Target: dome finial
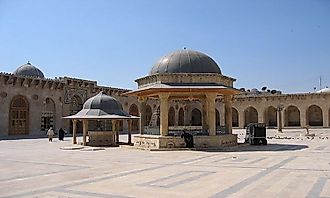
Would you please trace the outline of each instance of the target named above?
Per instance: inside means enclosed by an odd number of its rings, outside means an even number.
[[[31,65],[30,61],[27,61],[27,64],[30,65]]]
[[[182,48],[185,50],[188,48],[184,47]]]

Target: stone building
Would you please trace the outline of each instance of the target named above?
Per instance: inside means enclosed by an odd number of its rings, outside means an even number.
[[[76,78],[66,77],[60,77],[53,79],[46,78],[42,71],[29,62],[19,67],[12,73],[0,73],[0,136],[17,135],[44,135],[46,130],[51,126],[56,130],[62,127],[69,131],[72,131],[72,123],[68,120],[63,120],[62,117],[74,114],[81,110],[84,102],[89,98],[101,91],[117,99],[122,105],[124,110],[132,115],[140,115],[140,109],[137,97],[122,95],[131,90],[103,86],[99,86],[96,81],[85,80]],[[330,91],[325,89],[323,92],[317,93],[285,94],[279,94],[261,93],[257,94],[243,93],[234,97],[232,103],[232,126],[235,128],[243,128],[248,122],[264,122],[270,127],[276,127],[280,124],[284,127],[303,127],[307,126],[316,127],[329,127],[330,101]],[[173,100],[168,105],[168,126],[202,126],[202,103],[194,100],[179,101]],[[159,118],[157,118],[157,113],[160,106],[158,100],[148,100],[145,107],[145,111],[144,126],[154,126],[159,125]],[[216,125],[217,131],[226,125],[225,120],[225,106],[223,98],[218,98],[215,103]],[[139,132],[139,122],[135,120],[132,124],[132,131]],[[120,131],[125,131],[127,128],[127,123],[120,123]],[[82,132],[82,124],[78,122],[77,127],[77,132]]]

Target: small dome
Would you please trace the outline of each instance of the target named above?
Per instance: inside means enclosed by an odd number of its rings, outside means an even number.
[[[90,98],[84,103],[83,108],[83,109],[88,110],[96,109],[104,112],[111,115],[116,114],[114,115],[128,116],[128,114],[127,113],[123,111],[122,105],[114,98],[105,94],[102,91],[96,95],[95,96]]]
[[[14,75],[30,77],[40,78],[44,78],[44,74],[36,67],[34,66],[29,62],[27,62],[27,63],[17,68],[13,73]]]
[[[165,73],[214,73],[221,74],[221,70],[217,64],[212,58],[205,54],[197,51],[189,50],[185,49],[179,50],[168,54],[159,59],[153,66],[149,74],[149,75]]]

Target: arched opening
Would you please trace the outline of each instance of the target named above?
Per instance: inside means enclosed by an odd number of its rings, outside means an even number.
[[[146,121],[145,126],[151,126],[152,112],[152,107],[151,109],[150,105],[146,105]]]
[[[217,128],[220,127],[221,123],[220,125],[220,114],[218,110],[216,109],[215,108],[216,120],[216,126]]]
[[[55,103],[51,98],[47,98],[43,101],[43,105],[41,115],[41,131],[47,131],[51,126],[54,130],[55,126],[54,119],[56,114],[55,111]]]
[[[289,106],[285,111],[285,126],[300,126],[300,113],[299,109],[295,106]]]
[[[239,121],[238,112],[236,108],[232,108],[232,127],[238,127],[239,125]]]
[[[26,98],[22,96],[15,96],[12,100],[11,102],[9,115],[10,119],[9,128],[9,135],[24,135],[29,134],[29,128],[28,130],[29,124],[29,106],[28,102]]]
[[[313,126],[323,126],[323,119],[322,110],[319,106],[315,105],[312,105],[308,108],[307,113],[307,120],[308,125]]]
[[[156,119],[157,119],[156,124],[158,126],[160,126],[160,107],[159,105],[156,111],[157,112],[154,112]]]
[[[175,111],[173,107],[170,107],[169,111],[168,112],[168,126],[174,126],[175,124]]]
[[[264,114],[265,120],[265,124],[269,127],[276,127],[277,125],[277,112],[275,107],[271,106],[267,108],[266,107]]]
[[[118,121],[118,131],[122,132],[123,130],[123,120],[119,120],[121,121]]]
[[[246,126],[250,123],[258,123],[258,114],[257,110],[253,107],[249,107],[244,111],[245,125]]]
[[[73,115],[80,111],[83,107],[83,101],[79,96],[75,95],[71,98],[70,107],[70,115]],[[82,123],[81,121],[77,121],[76,127],[76,131],[77,133],[81,133],[83,132],[83,128]],[[73,127],[72,122],[70,126],[70,130],[71,132],[73,131]]]
[[[194,126],[200,126],[202,125],[201,112],[201,111],[196,108],[192,110],[191,117],[191,125]]]
[[[180,126],[184,126],[185,125],[184,122],[184,112],[183,108],[180,108],[179,111],[178,125]]]
[[[139,112],[138,108],[136,104],[132,104],[129,109],[129,113],[130,115],[139,116]],[[135,119],[133,120],[132,121],[131,126],[131,130],[134,131],[138,131],[139,129],[139,120]]]

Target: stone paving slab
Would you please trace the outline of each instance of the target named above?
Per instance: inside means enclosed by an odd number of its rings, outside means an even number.
[[[30,139],[14,139],[0,140],[0,197],[68,197],[79,198],[102,197],[217,197],[330,197],[330,140],[325,138],[330,135],[330,130],[309,130],[315,134],[314,138],[307,138],[304,134],[304,130],[292,129],[279,134],[274,130],[268,130],[269,145],[263,146],[240,145],[227,151],[194,151],[190,150],[176,151],[157,151],[153,152],[119,147],[96,149],[90,147],[64,150],[60,148],[72,148],[71,138],[67,138],[63,141],[48,142],[46,138]],[[242,129],[234,131],[244,136]],[[121,140],[125,141],[127,137],[121,135]]]

